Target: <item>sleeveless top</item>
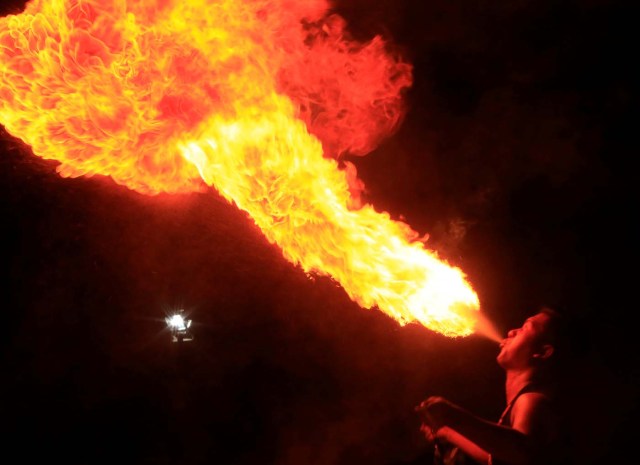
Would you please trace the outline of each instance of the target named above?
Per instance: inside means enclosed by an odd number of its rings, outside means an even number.
[[[475,464],[476,462],[467,457],[459,448],[452,446],[447,446],[436,441],[434,452],[434,465],[468,465]],[[510,415],[512,409],[515,402],[522,394],[533,391],[534,386],[530,383],[521,388],[507,405],[496,424],[507,426],[511,426]],[[491,464],[495,465],[499,465],[499,462],[494,460]]]
[[[566,465],[572,463],[570,437],[562,416],[555,418],[558,422],[557,427],[557,436],[549,443],[545,445],[544,450],[545,454],[543,460],[544,465]],[[516,400],[520,395],[530,392],[538,392],[535,385],[529,383],[521,389],[507,406],[501,416],[498,424],[506,426],[512,426],[510,417],[511,411]],[[560,414],[559,409],[558,399],[554,396],[550,400],[554,405],[552,408],[556,414]],[[503,463],[497,460],[493,460],[491,465],[499,465]]]
[[[523,394],[534,391],[534,385],[530,383],[522,387],[508,404],[498,420],[497,424],[511,427],[511,420],[510,415],[516,400]],[[490,465],[499,465],[503,463],[496,460],[492,460]]]
[[[522,394],[535,391],[533,384],[529,383],[522,387],[516,394],[513,398],[507,405],[505,409],[501,415],[497,423],[504,426],[512,426],[510,418],[511,411],[516,401]]]

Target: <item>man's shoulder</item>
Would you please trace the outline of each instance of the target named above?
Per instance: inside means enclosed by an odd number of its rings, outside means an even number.
[[[511,424],[517,429],[525,431],[537,430],[542,427],[555,429],[555,425],[557,425],[561,416],[553,397],[549,396],[542,392],[532,391],[521,395],[514,404],[511,414]]]
[[[535,411],[544,411],[553,412],[555,403],[553,396],[541,391],[532,391],[521,394],[514,402],[513,409],[514,415],[519,412],[523,413]]]

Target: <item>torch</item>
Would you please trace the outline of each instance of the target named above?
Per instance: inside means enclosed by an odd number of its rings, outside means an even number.
[[[194,337],[190,329],[192,323],[191,319],[186,318],[184,309],[180,309],[166,317],[165,320],[172,336],[172,341],[175,343],[180,343],[192,341]]]

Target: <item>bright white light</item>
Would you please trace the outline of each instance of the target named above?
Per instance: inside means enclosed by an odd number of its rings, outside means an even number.
[[[193,336],[188,329],[191,325],[192,321],[189,319],[185,319],[183,315],[185,310],[180,310],[165,318],[165,320],[172,334],[172,338],[173,342],[180,342],[189,341],[193,340]]]
[[[169,318],[167,318],[167,322],[169,326],[179,331],[184,330],[186,330],[189,325],[190,325],[190,321],[186,322],[185,322],[184,318],[180,315],[175,314]]]

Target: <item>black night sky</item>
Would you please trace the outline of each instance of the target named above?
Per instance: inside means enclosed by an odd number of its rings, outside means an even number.
[[[69,464],[400,465],[430,464],[413,407],[429,394],[443,395],[477,413],[496,419],[504,406],[503,373],[496,364],[497,345],[478,336],[451,340],[417,325],[401,326],[377,310],[363,310],[328,278],[310,278],[286,261],[245,214],[215,194],[143,196],[101,177],[64,179],[55,174],[56,162],[42,160],[0,127],[0,213],[2,220],[3,335],[0,339],[2,436],[6,446],[20,443],[21,462],[40,457]],[[593,345],[576,392],[575,424],[580,426],[583,463],[619,463],[637,439],[637,237],[637,100],[633,17],[622,2],[593,0],[484,2],[480,1],[341,0],[335,5],[355,36],[363,40],[383,33],[414,66],[415,83],[407,94],[408,113],[400,129],[367,156],[352,159],[366,185],[366,200],[430,236],[429,245],[466,273],[480,297],[484,312],[503,332],[518,324],[541,304],[553,305],[580,319]],[[172,343],[164,322],[165,312],[182,307],[193,317],[195,340],[181,345]],[[4,5],[0,13],[19,12],[22,4]]]

